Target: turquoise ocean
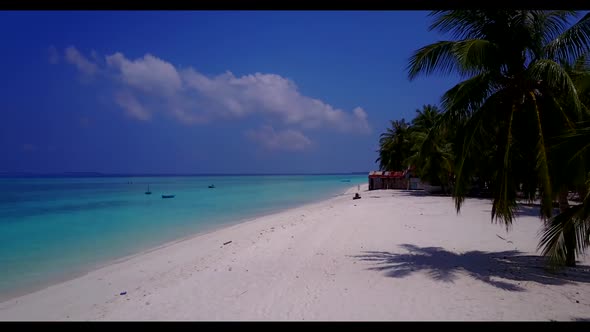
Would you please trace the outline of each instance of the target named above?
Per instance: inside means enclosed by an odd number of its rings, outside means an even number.
[[[238,223],[256,217],[343,194],[346,189],[367,182],[366,175],[247,175],[243,176],[155,176],[151,177],[131,176],[96,177],[42,177],[0,178],[0,301],[83,273],[130,255],[185,237]],[[161,194],[175,194],[175,198],[163,199]],[[149,183],[152,195],[144,195]],[[207,187],[212,184],[216,186],[212,189]]]

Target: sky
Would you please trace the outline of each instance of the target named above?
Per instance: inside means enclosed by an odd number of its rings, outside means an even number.
[[[431,21],[426,11],[118,11],[113,12],[45,11],[0,12],[0,34],[2,43],[0,93],[0,172],[58,173],[62,172],[224,174],[233,173],[338,173],[371,171],[378,168],[376,162],[379,136],[393,119],[412,119],[416,110],[426,104],[437,104],[444,92],[458,82],[458,77],[431,76],[409,81],[407,74],[408,59],[416,49],[446,37],[427,30]]]

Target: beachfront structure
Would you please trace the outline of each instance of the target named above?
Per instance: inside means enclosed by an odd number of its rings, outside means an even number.
[[[411,176],[410,170],[404,171],[371,171],[368,176],[369,190],[390,189],[420,189],[421,185],[419,179]]]
[[[368,176],[369,186],[369,190],[388,189],[408,189],[408,180],[403,172],[399,171],[392,172],[388,171],[371,171]]]

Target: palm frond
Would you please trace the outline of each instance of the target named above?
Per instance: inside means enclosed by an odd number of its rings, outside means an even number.
[[[421,48],[413,54],[409,61],[408,70],[409,79],[412,80],[421,74],[428,75],[437,72],[443,74],[449,74],[453,72],[458,72],[463,73],[464,71],[461,67],[459,60],[454,52],[457,42],[453,41],[440,41]]]
[[[496,85],[494,80],[497,75],[487,72],[475,76],[456,85],[445,93],[441,99],[441,104],[445,112],[449,117],[453,117],[453,121],[461,119],[467,116],[477,110],[482,106],[489,96],[496,92]]]
[[[478,10],[438,10],[430,13],[429,16],[433,17],[433,22],[429,28],[430,31],[437,30],[441,33],[450,33],[455,39],[481,38],[485,36],[484,32],[486,25],[490,25],[489,12]]]
[[[538,139],[536,148],[537,152],[536,168],[541,185],[541,208],[542,216],[549,219],[552,215],[553,205],[553,195],[551,183],[551,177],[549,171],[549,167],[544,135],[541,123],[541,116],[536,99],[535,94],[531,92],[530,94],[533,106],[533,113],[536,117],[538,134]]]
[[[539,250],[542,250],[542,254],[548,258],[551,264],[556,265],[565,265],[567,254],[567,248],[564,234],[570,232],[574,232],[575,236],[575,249],[579,255],[590,245],[590,220],[588,217],[589,211],[589,204],[579,204],[572,207],[550,219],[543,231],[538,247]]]
[[[476,140],[477,133],[482,125],[484,118],[484,112],[477,112],[468,120],[464,128],[465,132],[464,139],[459,143],[461,143],[459,155],[457,157],[455,190],[454,188],[453,197],[455,204],[456,212],[459,213],[467,192],[467,185],[469,181],[469,174],[466,170],[466,165],[468,162],[468,157]],[[441,119],[441,122],[446,120],[444,116],[450,113],[445,113]]]
[[[585,15],[575,24],[546,45],[545,49],[546,53],[549,58],[560,58],[573,60],[586,53],[590,50],[590,13]]]
[[[568,103],[571,103],[572,110],[577,114],[582,114],[582,107],[576,87],[568,74],[564,68],[553,60],[546,59],[542,59],[531,64],[528,70],[528,76],[533,80],[541,82],[551,90],[558,90],[558,91]]]
[[[458,42],[455,46],[454,52],[460,63],[462,68],[467,72],[471,73],[478,70],[495,69],[499,69],[500,65],[500,56],[498,46],[488,40],[480,39],[469,39]]]
[[[511,158],[513,139],[513,135],[512,131],[514,116],[516,109],[514,104],[507,115],[507,124],[503,129],[503,134],[500,138],[497,162],[496,168],[497,170],[497,176],[495,180],[495,189],[493,193],[494,199],[493,199],[491,215],[492,220],[500,221],[504,223],[508,229],[512,223],[516,206],[516,201],[514,184],[514,180],[512,175]]]
[[[590,154],[590,126],[572,130],[568,132],[557,137],[557,142],[554,146],[554,149],[561,149],[569,151],[575,151],[570,153],[572,155],[568,161],[569,163],[585,154]],[[582,122],[582,126],[586,125]]]
[[[539,41],[544,45],[546,45],[559,36],[568,26],[568,19],[576,14],[576,11],[572,10],[560,10],[544,11],[536,10],[531,12],[532,19],[529,23],[540,38]]]

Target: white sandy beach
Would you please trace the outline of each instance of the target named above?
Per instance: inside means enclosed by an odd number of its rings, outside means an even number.
[[[490,222],[490,201],[468,198],[460,215],[456,215],[451,197],[414,196],[404,191],[383,190],[367,192],[364,185],[360,200],[351,200],[357,186],[346,195],[267,216],[165,246],[99,269],[80,277],[0,304],[0,320],[492,320],[590,320],[590,272],[588,257],[579,262],[579,267],[554,274],[546,272],[536,250],[541,222],[533,211],[525,210],[508,233],[503,226]]]

